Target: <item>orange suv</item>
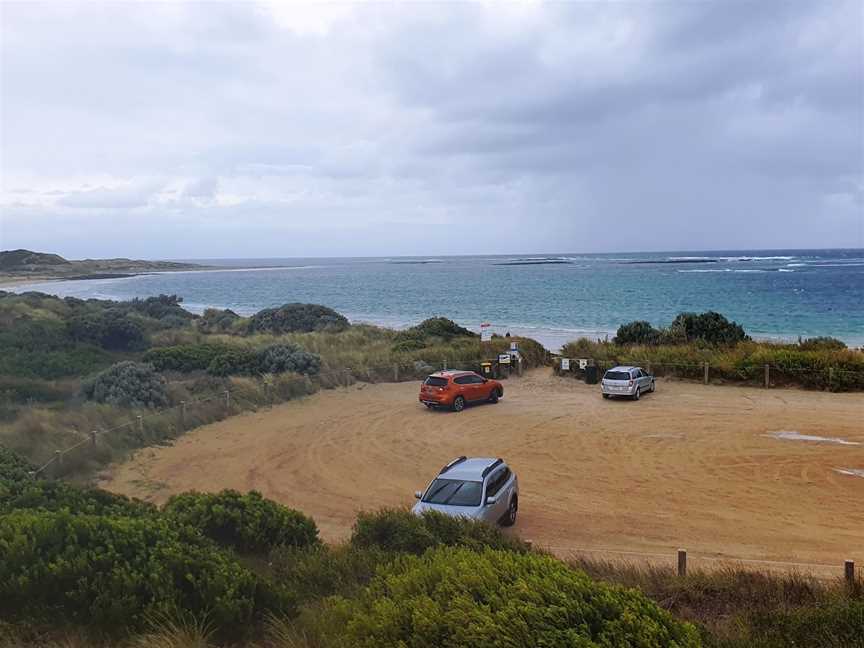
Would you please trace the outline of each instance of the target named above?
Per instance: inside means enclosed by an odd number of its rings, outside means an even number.
[[[478,402],[487,402],[496,403],[503,395],[503,387],[499,381],[487,379],[474,372],[466,371],[441,371],[432,374],[427,377],[421,386],[419,397],[420,402],[429,408],[442,407],[448,407],[457,412],[462,411],[467,403]]]

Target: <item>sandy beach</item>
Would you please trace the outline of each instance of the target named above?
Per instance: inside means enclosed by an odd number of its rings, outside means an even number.
[[[253,489],[314,516],[326,541],[346,539],[358,510],[411,505],[415,489],[422,489],[443,463],[460,454],[503,456],[517,470],[522,488],[521,512],[514,532],[564,557],[575,552],[640,561],[667,561],[680,546],[689,549],[694,563],[709,566],[726,559],[801,563],[801,569],[834,573],[846,557],[862,561],[864,478],[848,472],[864,468],[864,395],[659,382],[657,392],[637,402],[601,400],[597,387],[551,376],[548,368],[505,382],[506,396],[499,404],[473,407],[460,414],[428,411],[416,402],[417,383],[365,385],[323,392],[303,400],[244,415],[192,431],[168,447],[142,449],[130,462],[114,466],[100,484],[111,490],[160,503],[182,490]]]

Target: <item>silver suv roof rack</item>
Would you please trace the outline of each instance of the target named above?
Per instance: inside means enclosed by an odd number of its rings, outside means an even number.
[[[493,470],[498,466],[502,464],[503,460],[500,458],[498,458],[490,465],[483,469],[481,476],[484,478]]]
[[[447,464],[440,470],[439,475],[444,473],[456,465],[467,460],[467,456],[463,455],[453,460]]]

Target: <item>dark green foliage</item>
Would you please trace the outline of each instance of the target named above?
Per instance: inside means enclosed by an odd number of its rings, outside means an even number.
[[[816,606],[752,613],[750,621],[750,633],[746,645],[759,647],[814,646],[829,648],[864,648],[864,600],[830,601]]]
[[[64,621],[117,632],[122,629],[139,626],[150,615],[170,613],[178,609],[195,614],[205,614],[216,627],[235,631],[252,617],[258,601],[276,599],[260,580],[193,530],[159,517],[133,518],[70,514],[65,512],[19,511],[0,517],[0,616],[8,618],[42,619],[54,623]]]
[[[351,543],[357,547],[376,547],[390,551],[405,552],[419,554],[430,548],[440,546],[461,546],[478,550],[484,548],[505,549],[521,552],[527,550],[527,546],[515,537],[504,534],[497,527],[470,519],[449,517],[432,510],[419,517],[403,509],[383,509],[374,513],[360,512],[355,523]]]
[[[203,315],[198,321],[198,327],[202,332],[209,333],[228,333],[233,331],[241,318],[238,314],[228,309],[223,310],[210,308],[204,311]]]
[[[253,491],[243,494],[233,490],[224,490],[216,494],[190,492],[174,496],[164,505],[164,515],[182,525],[188,525],[198,529],[205,535],[221,545],[234,548],[244,552],[265,552],[279,545],[305,547],[318,543],[317,528],[313,520],[294,510],[262,497],[259,492]]]
[[[111,366],[82,384],[82,394],[89,400],[119,406],[138,408],[145,407],[164,407],[169,403],[164,379],[154,371],[152,365],[128,361],[124,361]]]
[[[0,446],[0,482],[18,482],[24,480],[29,479],[29,475],[36,467],[20,455],[7,448]],[[0,491],[1,496],[3,491]]]
[[[259,354],[250,349],[237,347],[238,348],[229,348],[224,352],[214,357],[206,370],[213,375],[221,376],[251,374],[255,374],[259,372]]]
[[[350,326],[346,318],[332,309],[321,305],[312,304],[290,303],[277,308],[266,309],[258,312],[249,319],[248,328],[250,333],[266,332],[271,333],[311,332],[316,331],[336,332],[344,330]]]
[[[672,616],[636,590],[627,590],[592,581],[585,574],[547,556],[492,550],[477,552],[462,548],[440,547],[418,556],[404,555],[383,568],[355,600],[335,599],[328,612],[335,646],[377,647],[382,646],[533,646],[547,648],[570,646],[581,648],[631,646],[646,648],[700,647],[701,643],[693,626],[673,620]]]
[[[680,313],[673,321],[669,329],[669,334],[672,339],[679,339],[686,342],[700,342],[712,345],[732,345],[749,339],[742,326],[735,322],[731,322],[722,314],[712,311],[707,311],[703,313]]]
[[[104,515],[130,517],[139,517],[157,514],[156,507],[148,503],[94,488],[81,488],[62,481],[36,480],[28,477],[13,481],[0,479],[0,515],[9,513],[16,510],[68,511],[75,514]]]
[[[847,348],[846,344],[840,340],[832,337],[820,336],[821,337],[808,338],[800,342],[798,346],[802,350],[808,351],[829,350],[841,350]]]
[[[393,351],[404,352],[418,350],[436,343],[447,342],[460,337],[477,337],[477,334],[457,324],[451,320],[443,317],[433,317],[425,320],[419,324],[397,334],[394,339]]]
[[[137,313],[152,319],[159,320],[171,326],[181,326],[197,317],[181,306],[183,299],[176,295],[163,295],[141,299],[137,298],[130,301],[120,303],[119,307],[125,310]]]
[[[320,373],[320,356],[305,351],[295,344],[282,344],[268,347],[262,350],[259,355],[259,367],[262,372],[275,373],[293,372],[294,373],[314,375]]]
[[[661,331],[655,328],[648,321],[635,321],[622,325],[618,328],[614,341],[617,344],[643,344],[650,345],[659,344],[661,340]]]
[[[151,349],[144,354],[142,361],[153,365],[157,371],[171,371],[188,372],[208,369],[215,358],[232,350],[229,346],[216,344],[189,344],[156,348]]]
[[[69,331],[72,338],[77,341],[95,344],[105,349],[115,351],[138,351],[147,347],[147,342],[142,327],[135,321],[128,317],[126,313],[118,309],[80,315],[73,318],[69,321]]]

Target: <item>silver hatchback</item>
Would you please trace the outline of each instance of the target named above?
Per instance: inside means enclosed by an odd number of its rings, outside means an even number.
[[[428,511],[437,511],[443,514],[480,520],[494,524],[499,523],[505,526],[511,526],[515,523],[518,510],[519,487],[517,477],[502,459],[484,458],[469,458],[462,456],[444,466],[425,491],[417,491],[414,496],[419,500],[411,511],[419,516]]]
[[[607,399],[613,396],[623,396],[638,400],[642,394],[656,391],[655,378],[639,367],[631,366],[616,366],[605,373],[601,382],[602,397]]]

